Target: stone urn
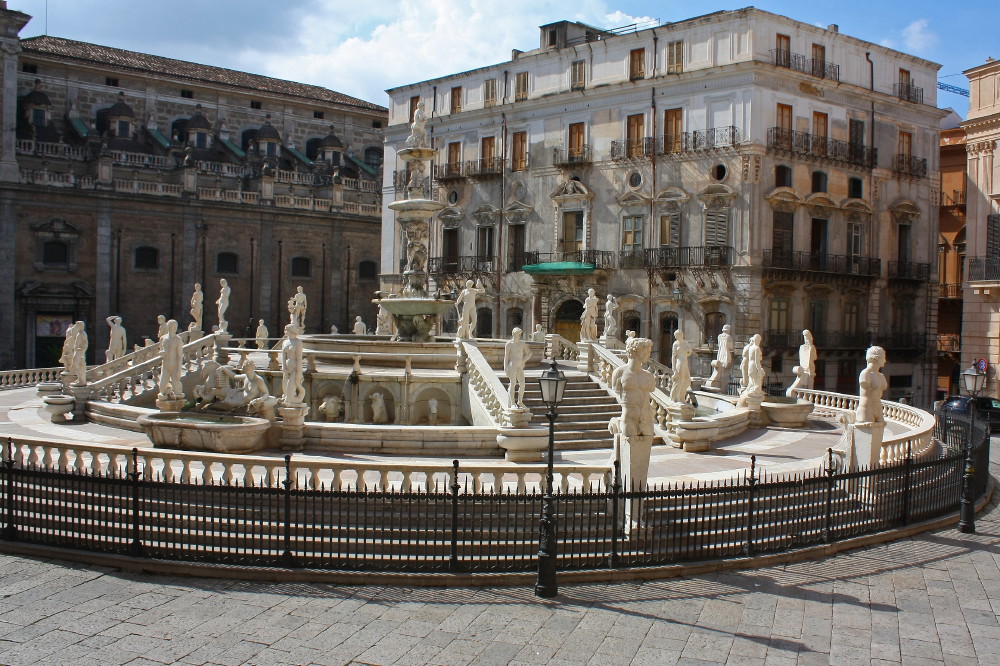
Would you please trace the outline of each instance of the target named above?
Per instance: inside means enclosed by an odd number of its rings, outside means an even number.
[[[63,423],[67,421],[66,415],[73,411],[75,404],[75,399],[72,395],[53,394],[43,396],[44,409],[49,413],[51,422],[56,424]]]
[[[36,386],[36,394],[43,397],[50,395],[61,394],[63,387],[62,382],[56,381],[45,381],[43,382],[39,382]]]

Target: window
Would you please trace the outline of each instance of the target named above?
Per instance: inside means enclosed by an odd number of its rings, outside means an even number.
[[[262,108],[262,104],[260,101],[252,100],[250,102],[250,108],[256,110],[261,110]]]
[[[722,312],[710,312],[705,314],[705,320],[704,333],[706,342],[713,341],[717,341],[719,336],[722,332],[723,328],[726,322],[726,314]]]
[[[493,335],[493,312],[491,308],[487,307],[479,307],[477,310],[477,318],[476,337],[481,338],[491,338]]]
[[[826,330],[826,305],[825,301],[819,300],[811,300],[809,303],[809,311],[807,327],[810,331],[821,332]]]
[[[373,120],[372,123],[372,127],[377,129],[382,128],[382,122],[379,120]]]
[[[53,266],[61,266],[69,263],[69,246],[66,242],[60,241],[45,241],[42,246],[42,263]]]
[[[863,182],[862,178],[852,177],[848,179],[848,198],[863,198]]]
[[[457,86],[452,88],[451,87],[450,98],[450,113],[454,114],[462,112],[462,86]]]
[[[514,327],[523,328],[523,311],[519,308],[508,308],[506,315],[506,335],[511,336]]]
[[[36,64],[26,63],[22,63],[22,72],[30,74],[37,74],[38,69]]]
[[[306,257],[294,257],[291,261],[291,267],[290,271],[291,277],[303,277],[307,278],[311,276],[312,263],[310,259]]]
[[[912,133],[904,131],[900,131],[898,135],[898,153],[904,156],[908,156],[912,155]]]
[[[408,123],[412,123],[418,105],[420,101],[420,96],[412,96],[409,100],[409,106]]]
[[[573,252],[582,250],[584,243],[584,224],[583,213],[579,211],[563,212],[562,252]]]
[[[856,222],[852,222],[847,224],[847,253],[850,260],[851,269],[854,273],[859,272],[860,267],[859,265],[862,254],[863,228],[861,224]]]
[[[791,66],[791,55],[790,36],[782,34],[777,34],[775,45],[775,65],[786,68]]]
[[[461,158],[461,142],[452,142],[448,144],[448,155],[447,168],[448,172],[457,175]]]
[[[324,119],[325,115],[326,114],[322,111],[318,111],[314,110],[313,113],[313,118],[316,119]]]
[[[643,244],[642,238],[643,234],[643,216],[627,216],[623,218],[622,237],[622,252],[628,254],[638,254],[642,252]]]
[[[627,117],[626,122],[626,157],[638,157],[644,154],[644,114],[635,114]]]
[[[116,77],[106,77],[105,84],[112,87],[119,87],[119,79]]]
[[[773,298],[770,304],[768,326],[768,331],[781,332],[787,332],[789,329],[789,315],[790,303],[788,298]]]
[[[857,334],[860,330],[860,304],[855,301],[849,301],[844,304],[844,333],[851,334]]]
[[[182,98],[191,99],[193,98],[193,91],[188,89],[181,89],[180,94]]]
[[[479,226],[477,234],[477,256],[482,260],[488,260],[494,258],[494,251],[495,229],[492,225],[487,226]]]
[[[791,167],[784,165],[777,165],[775,168],[775,187],[792,187],[793,172]]]
[[[483,87],[484,106],[490,107],[491,106],[495,106],[497,102],[497,79],[485,79]]]
[[[818,155],[827,155],[828,122],[828,116],[826,113],[814,112],[812,120],[812,153]]]
[[[207,148],[207,133],[203,132],[197,132],[195,135],[195,148],[203,149]]]
[[[45,109],[37,108],[32,109],[32,124],[38,127],[42,127],[46,125],[46,113]]]
[[[579,60],[571,62],[571,90],[577,90],[585,88],[585,82],[586,62],[583,60]]]
[[[585,125],[582,121],[578,123],[573,123],[568,126],[568,143],[569,157],[572,159],[579,159],[583,157],[585,149]]]
[[[780,355],[776,355],[771,357],[770,372],[774,374],[779,374],[783,372],[783,357]]]
[[[117,130],[116,135],[120,138],[130,138],[131,135],[130,128],[131,123],[123,120],[119,120],[117,124]]]
[[[668,43],[667,50],[667,74],[678,74],[683,72],[683,49],[684,45],[683,41],[674,41]]]
[[[239,265],[239,258],[237,254],[232,252],[219,252],[216,257],[216,272],[222,274],[234,274],[238,273]]]
[[[911,260],[911,225],[907,224],[901,224],[898,226],[897,249],[897,257],[900,264],[908,264]]]
[[[664,125],[663,150],[667,153],[675,153],[683,150],[683,109],[678,108],[664,110]]]
[[[364,163],[370,166],[377,167],[382,163],[383,155],[383,150],[377,147],[369,147],[365,149],[364,156]]]
[[[705,216],[705,245],[719,247],[728,245],[728,217],[729,213],[728,209],[706,211]]]
[[[159,252],[157,248],[148,246],[143,246],[135,249],[134,254],[134,261],[133,265],[136,270],[156,270],[159,266]]]
[[[377,266],[376,262],[370,260],[360,261],[358,267],[358,276],[360,280],[373,280],[377,279]]]
[[[629,56],[629,80],[635,80],[644,78],[645,72],[645,48],[640,48],[631,50]]]
[[[660,220],[660,231],[659,242],[661,246],[679,247],[681,245],[680,238],[680,212],[668,213],[670,214],[661,215]]]
[[[791,131],[793,128],[792,116],[793,110],[791,105],[781,104],[777,104],[776,117],[777,126],[782,130]]]
[[[515,75],[515,101],[522,101],[528,99],[528,72],[520,72]]]
[[[823,79],[825,72],[825,46],[818,44],[812,44],[812,74]]]
[[[821,171],[814,171],[812,174],[812,193],[823,192],[827,192],[827,187],[828,177],[826,173]]]
[[[510,257],[512,270],[521,270],[525,264],[526,238],[526,229],[525,224],[513,224],[509,226],[510,234]]]
[[[772,256],[776,265],[791,267],[790,263],[794,245],[794,214],[790,212],[776,211],[773,214],[772,237]]]
[[[481,160],[485,163],[491,160],[495,157],[495,137],[489,136],[481,139],[480,156]],[[481,168],[486,168],[486,163]]]
[[[556,29],[550,29],[548,32],[548,47],[555,47],[557,44],[557,34],[558,34]]]
[[[898,81],[901,89],[905,89],[911,85],[911,74],[909,70],[903,69],[898,69]]]
[[[622,315],[622,331],[634,331],[637,335],[641,335],[641,314],[635,310],[627,310]]]
[[[525,170],[527,165],[527,133],[523,131],[519,132],[514,132],[512,136],[512,149],[511,170],[516,172]]]
[[[275,157],[277,154],[277,143],[270,141],[264,142],[265,146],[265,152],[268,157]]]
[[[987,216],[987,244],[985,256],[991,258],[1000,257],[1000,215],[993,214]]]

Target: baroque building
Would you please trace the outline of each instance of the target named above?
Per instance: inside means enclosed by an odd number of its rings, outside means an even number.
[[[511,61],[391,89],[386,151],[384,190],[401,190],[411,177],[396,160],[418,102],[423,103],[438,156],[429,187],[447,206],[432,223],[429,269],[439,288],[450,292],[466,279],[481,279],[488,290],[480,299],[479,335],[504,336],[516,325],[542,328],[575,340],[586,289],[617,295],[622,328],[654,339],[654,358],[668,364],[673,331],[680,327],[696,345],[703,373],[723,324],[730,324],[739,344],[754,333],[763,332],[771,382],[789,385],[803,328],[812,329],[819,347],[816,387],[853,392],[869,344],[882,344],[888,351],[889,396],[930,403],[936,383],[936,278],[939,121],[945,114],[936,108],[936,63],[841,34],[834,24],[825,29],[749,7],[643,29],[605,30],[566,20],[541,27],[538,49],[513,52]],[[397,266],[404,253],[391,211],[384,209],[382,266]]]
[[[963,326],[962,282],[966,248],[966,209],[967,157],[965,132],[961,127],[961,118],[953,112],[941,122],[940,165],[941,189],[939,216],[938,263],[938,307],[937,340],[938,368],[937,400],[960,392],[961,386],[959,374],[964,368],[960,367],[961,341]]]
[[[106,316],[122,314],[131,344],[155,335],[157,314],[178,319],[183,329],[189,323],[188,303],[195,282],[204,285],[206,325],[213,325],[220,278],[233,288],[228,318],[233,335],[252,335],[262,318],[276,337],[288,317],[286,301],[301,284],[310,298],[307,331],[328,331],[332,324],[345,330],[356,314],[374,321],[371,294],[377,287],[381,201],[382,128],[388,117],[385,108],[326,88],[49,36],[19,39],[18,33],[31,18],[0,3],[0,47],[3,59],[3,127],[0,161],[0,368],[56,365],[66,324],[83,319],[99,361],[107,335]]]

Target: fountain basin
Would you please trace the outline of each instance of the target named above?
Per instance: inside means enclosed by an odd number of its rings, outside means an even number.
[[[742,433],[749,427],[753,414],[749,409],[734,406],[735,398],[729,399],[725,396],[698,391],[696,395],[700,407],[695,410],[694,418],[687,420],[676,420],[668,422],[664,441],[687,452],[705,452],[710,450],[712,442],[724,440]]]
[[[392,315],[399,337],[404,340],[419,342],[431,342],[429,332],[432,321],[424,318],[436,316],[456,306],[454,301],[423,297],[377,298],[372,302],[384,308]]]
[[[813,409],[813,404],[806,400],[780,396],[767,396],[761,404],[761,408],[771,424],[784,427],[803,427]]]
[[[272,424],[265,419],[252,417],[185,413],[181,412],[163,412],[139,416],[137,422],[156,447],[163,447],[223,453],[246,453],[268,448],[268,433]]]
[[[73,395],[48,394],[43,397],[44,408],[49,415],[51,423],[66,423],[66,415],[71,413],[75,405],[75,399]]]

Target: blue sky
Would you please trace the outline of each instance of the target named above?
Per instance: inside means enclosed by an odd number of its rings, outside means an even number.
[[[335,0],[175,0],[168,4],[126,0],[9,0],[9,7],[35,16],[22,33],[23,37],[46,33],[46,3],[48,7],[48,34],[317,84],[385,105],[385,88],[507,60],[512,48],[531,49],[537,44],[537,26],[561,19],[578,20],[604,27],[622,26],[642,17],[671,22],[718,10],[742,8],[751,3],[720,0],[712,3],[582,0],[569,3],[552,0],[381,0],[370,2]],[[942,64],[941,80],[967,89],[962,71],[984,62],[987,56],[1000,57],[1000,44],[993,34],[1000,25],[1000,0],[968,0],[959,5],[921,0],[882,2],[852,0],[813,2],[782,0],[757,0],[755,7],[818,25],[838,24],[842,33],[918,55]],[[964,118],[967,108],[966,98],[941,91],[938,105],[954,107]],[[991,30],[976,31],[968,26],[994,26]]]

